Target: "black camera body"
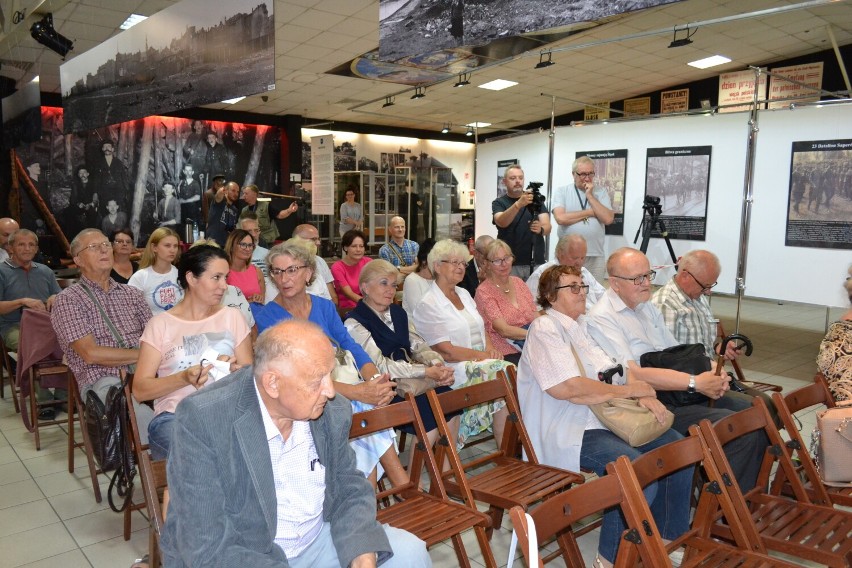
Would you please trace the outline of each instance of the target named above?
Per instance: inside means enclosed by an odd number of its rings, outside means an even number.
[[[540,189],[544,184],[541,182],[530,182],[525,191],[529,191],[532,195],[532,202],[527,207],[532,214],[537,217],[542,211],[542,207],[545,201],[545,196],[541,194]]]
[[[662,212],[662,208],[661,201],[660,197],[649,195],[645,195],[644,202],[642,208],[646,212],[652,217],[660,215]]]

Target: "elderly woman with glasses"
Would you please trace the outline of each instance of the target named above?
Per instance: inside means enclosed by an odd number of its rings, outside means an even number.
[[[532,322],[518,369],[518,396],[524,421],[537,455],[542,463],[575,471],[591,468],[600,476],[606,475],[606,464],[624,454],[631,459],[682,437],[670,428],[655,440],[634,448],[604,427],[589,409],[589,405],[608,401],[613,398],[635,398],[663,423],[668,410],[656,399],[655,391],[650,385],[631,376],[633,368],[611,375],[611,385],[598,379],[599,373],[619,368],[617,361],[602,350],[587,331],[585,317],[587,285],[583,283],[580,271],[572,266],[556,265],[546,270],[540,279],[538,301],[545,311],[544,315]],[[688,528],[692,470],[686,469],[670,475],[645,489],[645,494],[664,539],[674,540]],[[611,566],[616,555],[624,524],[618,511],[610,510],[604,517],[595,566]]]
[[[271,248],[266,259],[268,271],[279,293],[273,301],[265,305],[251,304],[259,334],[280,322],[291,318],[308,320],[320,326],[324,332],[339,349],[339,361],[344,350],[350,352],[362,380],[356,379],[352,384],[335,380],[335,389],[352,402],[354,412],[388,404],[394,396],[394,386],[388,374],[382,374],[364,349],[354,341],[344,326],[334,304],[329,300],[309,294],[306,290],[316,277],[315,256],[302,239],[293,238]],[[380,474],[377,467],[380,462],[392,484],[396,487],[409,481],[397,455],[392,431],[384,431],[372,436],[353,440],[352,445],[355,451],[358,467],[374,485]],[[341,372],[336,378],[344,379]]]
[[[235,229],[228,237],[225,247],[230,263],[230,270],[227,277],[227,283],[240,289],[249,302],[263,303],[266,294],[264,274],[251,261],[256,244],[254,236],[248,231],[241,229]]]
[[[429,290],[414,310],[414,324],[417,331],[443,358],[454,370],[454,382],[451,388],[460,388],[496,378],[497,372],[505,369],[512,364],[503,360],[502,353],[494,347],[485,329],[485,325],[470,294],[458,285],[464,277],[467,265],[471,257],[466,246],[449,238],[435,244],[427,259],[434,278]],[[502,439],[506,413],[503,402],[491,405],[485,405],[465,411],[460,425],[459,442],[463,443],[468,438],[484,431],[492,426],[496,440]]]
[[[498,239],[491,242],[485,249],[485,260],[490,266],[486,277],[477,289],[475,300],[479,312],[484,320],[486,331],[496,349],[500,351],[505,359],[517,364],[529,325],[538,315],[535,302],[530,291],[521,279],[511,274],[514,257],[510,247],[505,241]]]

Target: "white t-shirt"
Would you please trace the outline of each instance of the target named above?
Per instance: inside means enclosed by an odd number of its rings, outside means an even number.
[[[173,265],[168,273],[162,274],[155,272],[152,266],[139,270],[131,276],[127,284],[141,290],[145,299],[155,316],[172,308],[183,298],[183,291],[178,282],[178,269]]]
[[[606,256],[605,251],[605,227],[596,217],[592,216],[585,222],[581,221],[567,226],[557,224],[557,234],[559,238],[569,234],[579,234],[585,238],[587,245],[587,256],[592,257]],[[558,188],[553,194],[551,210],[561,207],[567,212],[573,212],[585,209],[591,209],[584,192],[579,190],[572,184]],[[607,208],[612,209],[611,201],[607,192],[603,186],[594,187],[593,193],[596,199]]]
[[[238,309],[244,317],[249,328],[253,327],[255,322],[249,303],[242,291],[238,288],[229,284],[227,290],[222,300],[222,305]]]

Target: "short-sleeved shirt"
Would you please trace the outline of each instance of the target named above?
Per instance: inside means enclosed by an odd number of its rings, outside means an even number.
[[[538,218],[526,207],[517,213],[513,221],[505,228],[498,227],[498,238],[509,244],[515,257],[514,263],[516,266],[529,265],[531,257],[532,247],[535,242],[535,265],[543,263],[545,256],[544,237],[540,234],[534,234],[529,229],[529,225]],[[514,205],[518,198],[510,198],[506,194],[492,201],[492,215],[505,211]],[[547,207],[542,205],[540,214],[549,214]]]
[[[183,297],[183,290],[178,282],[178,269],[173,265],[168,273],[161,274],[154,271],[153,267],[149,267],[139,270],[131,276],[128,285],[141,290],[145,299],[149,306],[153,316],[173,308]]]
[[[45,301],[51,296],[60,293],[61,290],[51,269],[43,264],[32,262],[29,270],[16,265],[10,258],[0,262],[0,300],[5,301],[17,300],[23,298],[32,298]],[[18,308],[8,313],[0,315],[0,332],[4,332],[8,329],[20,324],[22,308]]]
[[[493,324],[494,319],[504,319],[509,326],[522,327],[529,325],[537,316],[537,309],[532,296],[522,280],[514,276],[510,276],[510,285],[514,287],[518,307],[512,304],[504,293],[497,288],[491,280],[487,279],[478,287],[475,299],[478,311],[483,318],[486,332],[489,336],[494,347],[504,355],[519,353],[518,349],[494,329]]]
[[[362,295],[359,286],[359,276],[364,266],[373,259],[365,256],[356,265],[350,265],[341,260],[334,263],[331,268],[331,272],[334,277],[335,288],[338,295],[338,299],[340,308],[353,308],[357,303],[344,295],[343,288],[348,285],[356,295]]]
[[[684,344],[703,343],[708,357],[715,357],[714,344],[717,333],[717,321],[713,316],[706,296],[702,294],[696,300],[690,299],[681,289],[673,278],[652,295],[651,301],[658,309],[662,315],[666,326],[678,342]]]
[[[192,321],[181,319],[167,312],[162,313],[151,318],[140,339],[160,353],[161,360],[157,373],[160,378],[172,375],[200,363],[203,353],[209,348],[221,355],[233,356],[237,347],[249,334],[249,329],[242,314],[234,308],[222,307],[216,313],[202,320]],[[180,401],[197,390],[192,384],[181,388],[155,400],[154,407],[155,414],[174,411]]]
[[[605,256],[605,227],[596,217],[592,216],[585,222],[581,221],[567,226],[558,225],[557,234],[559,238],[571,234],[578,234],[585,238],[587,245],[587,256],[594,257]],[[552,208],[562,207],[567,212],[573,212],[591,208],[583,192],[571,184],[559,188],[553,193]],[[596,199],[607,208],[612,208],[611,201],[604,186],[594,187],[593,193]]]
[[[380,258],[389,262],[398,268],[402,266],[411,266],[416,263],[419,250],[419,244],[411,240],[404,239],[401,245],[392,240],[386,243],[380,248],[379,253]]]
[[[90,279],[81,276],[80,281],[64,290],[57,296],[51,311],[51,321],[59,344],[65,355],[67,363],[81,388],[94,383],[104,376],[119,376],[119,368],[86,362],[70,345],[74,342],[91,334],[98,346],[121,348],[121,346],[105,322],[97,306],[83,287],[84,283],[96,298],[114,325],[127,348],[138,348],[140,336],[151,317],[151,310],[138,289],[111,280],[106,291]]]

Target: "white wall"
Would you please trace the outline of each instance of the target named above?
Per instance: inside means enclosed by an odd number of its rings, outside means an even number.
[[[644,121],[557,128],[555,141],[554,188],[571,183],[570,166],[577,151],[628,149],[624,236],[607,236],[608,253],[622,246],[634,246],[632,240],[641,221],[647,148],[712,145],[706,241],[672,240],[677,256],[691,249],[706,248],[719,255],[723,268],[717,290],[722,293],[735,293],[748,130],[748,112],[717,115],[662,118]],[[756,156],[754,202],[745,291],[750,296],[840,306],[849,304],[841,289],[852,256],[852,251],[786,247],[784,243],[791,141],[852,138],[852,105],[831,108],[767,111],[760,114]],[[477,165],[477,234],[497,234],[491,219],[491,202],[496,196],[496,165],[498,160],[519,158],[528,180],[547,181],[548,134],[544,132],[479,145]],[[647,253],[653,266],[671,262],[663,239],[652,239]],[[673,273],[669,269],[660,271],[656,283],[664,283]],[[551,255],[556,240],[554,231],[551,246]]]

